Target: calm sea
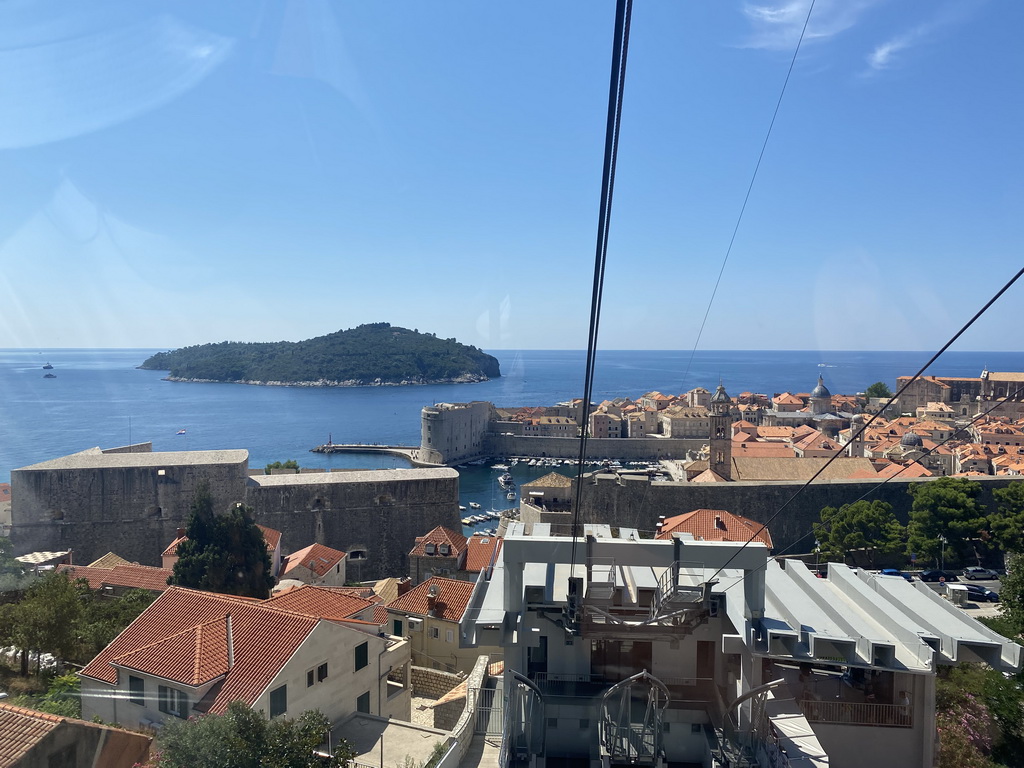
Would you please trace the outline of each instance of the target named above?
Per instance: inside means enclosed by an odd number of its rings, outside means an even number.
[[[0,482],[9,482],[10,470],[96,446],[110,447],[151,440],[155,451],[247,448],[252,468],[293,458],[305,467],[373,467],[406,466],[401,460],[378,455],[311,455],[308,449],[328,441],[418,445],[420,408],[431,403],[489,400],[500,406],[552,404],[582,395],[585,351],[496,351],[504,375],[499,379],[475,384],[321,389],[214,384],[173,383],[161,380],[165,373],[135,369],[156,349],[52,349],[48,350],[0,350]],[[689,352],[647,351],[609,351],[598,354],[593,399],[640,395],[652,389],[675,394],[699,385],[713,389],[721,378],[731,395],[746,390],[759,392],[810,391],[821,373],[832,393],[854,393],[881,379],[893,388],[896,376],[913,374],[931,353],[921,352],[699,351],[684,381]],[[985,366],[994,371],[1024,371],[1024,353],[949,352],[928,373],[952,376],[977,376]],[[490,509],[495,503],[494,472],[485,467],[464,472],[461,482],[464,505],[473,500]],[[515,473],[519,482],[551,470],[516,466]],[[45,379],[42,365],[51,362],[56,379]]]

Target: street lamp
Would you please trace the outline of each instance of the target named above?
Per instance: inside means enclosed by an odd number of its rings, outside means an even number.
[[[947,542],[947,538],[943,535],[939,535],[939,540],[941,544],[940,554],[941,560],[940,570],[944,571],[944,549]]]

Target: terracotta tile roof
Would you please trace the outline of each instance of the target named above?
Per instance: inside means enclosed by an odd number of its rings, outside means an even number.
[[[302,586],[277,593],[271,596],[264,604],[302,614],[333,620],[353,618],[375,605],[375,601],[356,596],[347,591],[308,585]]]
[[[487,674],[490,676],[498,676],[504,674],[504,660],[488,663]]]
[[[756,457],[791,457],[795,455],[793,449],[788,443],[775,441],[770,442],[752,441],[746,441],[740,442],[734,441],[731,451],[733,457],[751,456]]]
[[[195,687],[201,686],[227,674],[228,670],[228,648],[227,615],[225,615],[115,658],[112,663],[141,672]]]
[[[472,573],[478,573],[491,564],[492,558],[496,552],[500,552],[502,541],[500,537],[493,536],[473,535],[467,540],[467,555],[463,570]]]
[[[272,552],[279,546],[282,535],[280,531],[256,524],[263,534],[268,551]],[[177,554],[177,547],[189,537],[181,536],[174,539],[162,553],[162,556],[172,556]]]
[[[162,592],[168,588],[167,579],[174,575],[172,570],[134,564],[116,565],[111,568],[102,568],[91,566],[59,565],[57,570],[68,574],[69,578],[75,579],[82,578],[87,580],[91,589],[98,590],[106,586],[141,589],[157,592]]]
[[[299,550],[283,559],[280,573],[284,575],[300,566],[305,566],[318,576],[323,576],[334,567],[345,557],[345,553],[318,543],[314,543],[306,548]]]
[[[97,568],[110,569],[118,565],[130,565],[130,562],[112,552],[111,551],[89,564],[89,568]]]
[[[448,621],[459,622],[463,616],[475,585],[470,582],[438,577],[433,577],[387,605],[389,611],[430,616]],[[432,588],[436,589],[436,596],[433,600],[433,611],[429,594]]]
[[[18,764],[23,757],[63,722],[64,718],[0,702],[0,764],[0,768],[9,768]]]
[[[709,468],[705,470],[690,480],[690,482],[698,483],[719,482],[728,482],[725,478],[720,475]]]
[[[750,540],[763,542],[770,549],[773,545],[768,529],[759,530],[762,524],[724,510],[698,509],[691,512],[665,519],[656,537],[658,539],[671,539],[674,532],[691,533],[697,540],[718,541],[745,542]]]
[[[0,483],[0,503],[12,500],[11,499],[11,487],[9,483]]]
[[[372,588],[374,593],[385,602],[389,602],[398,596],[398,585],[400,580],[394,577],[390,577],[376,581]]]
[[[522,489],[533,488],[567,488],[571,487],[572,483],[571,478],[556,472],[552,472],[523,485]]]
[[[450,551],[442,556],[451,557],[456,557],[465,551],[467,539],[464,535],[443,526],[438,526],[422,536],[416,537],[414,546],[409,553],[410,556],[420,556],[443,555],[439,550],[440,545],[447,544]],[[433,552],[429,553],[425,550],[427,544],[434,544]]]
[[[118,659],[146,665],[152,674],[162,677],[186,676],[191,665],[193,679],[207,675],[226,663],[226,644],[221,643],[214,625],[225,626],[225,616],[231,614],[234,662],[209,704],[208,711],[221,714],[231,701],[240,700],[252,704],[318,623],[320,619],[280,609],[261,601],[176,587],[170,587],[81,671],[82,676],[117,685],[117,671],[113,665]],[[209,642],[202,641],[201,652],[196,651],[201,624],[211,627]],[[171,652],[180,645],[184,661]],[[133,659],[133,653],[144,649],[146,652]]]
[[[374,606],[372,615],[374,624],[385,625],[389,620],[389,616],[387,608],[382,603]]]

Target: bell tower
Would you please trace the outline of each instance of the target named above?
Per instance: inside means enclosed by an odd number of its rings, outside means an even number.
[[[731,480],[731,447],[732,443],[731,426],[732,422],[731,409],[732,401],[726,392],[721,381],[711,399],[709,468],[724,479]]]

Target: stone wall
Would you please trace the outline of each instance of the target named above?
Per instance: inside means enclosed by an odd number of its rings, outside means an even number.
[[[462,682],[466,678],[464,674],[451,673],[420,666],[411,665],[411,680],[412,692],[416,696],[439,699]]]
[[[686,483],[650,482],[645,478],[616,477],[612,475],[597,475],[595,485],[590,477],[583,488],[582,522],[597,522],[654,532],[659,516],[679,515],[699,508],[722,509],[763,522],[789,501],[803,484],[798,482],[747,483]],[[776,553],[791,548],[796,553],[812,551],[814,541],[810,525],[818,521],[821,508],[828,506],[838,507],[857,500],[868,493],[867,500],[879,499],[892,505],[894,513],[905,524],[908,520],[912,500],[907,488],[913,483],[928,482],[928,478],[903,480],[898,478],[879,486],[879,480],[847,480],[811,484],[769,526]],[[1021,480],[1005,477],[975,477],[983,487],[979,502],[994,510],[993,490]],[[541,519],[546,522],[559,522],[553,516],[547,515]]]
[[[708,439],[649,438],[588,438],[587,443],[587,457],[595,459],[607,458],[630,460],[685,459],[687,450],[698,450],[708,443]],[[532,457],[579,458],[579,438],[540,437],[487,433],[483,442],[483,455],[501,457],[524,456]]]
[[[225,510],[238,501],[253,507],[256,522],[281,531],[283,555],[317,542],[348,552],[348,578],[359,581],[407,574],[407,557],[416,537],[441,524],[459,531],[458,473],[450,469],[387,470],[249,477],[246,451],[219,452],[190,452],[73,456],[12,471],[12,537],[17,555],[30,551],[73,549],[75,563],[89,562],[112,550],[126,559],[148,565],[161,565],[161,553],[187,521],[191,502],[199,482],[208,482],[216,510]]]

